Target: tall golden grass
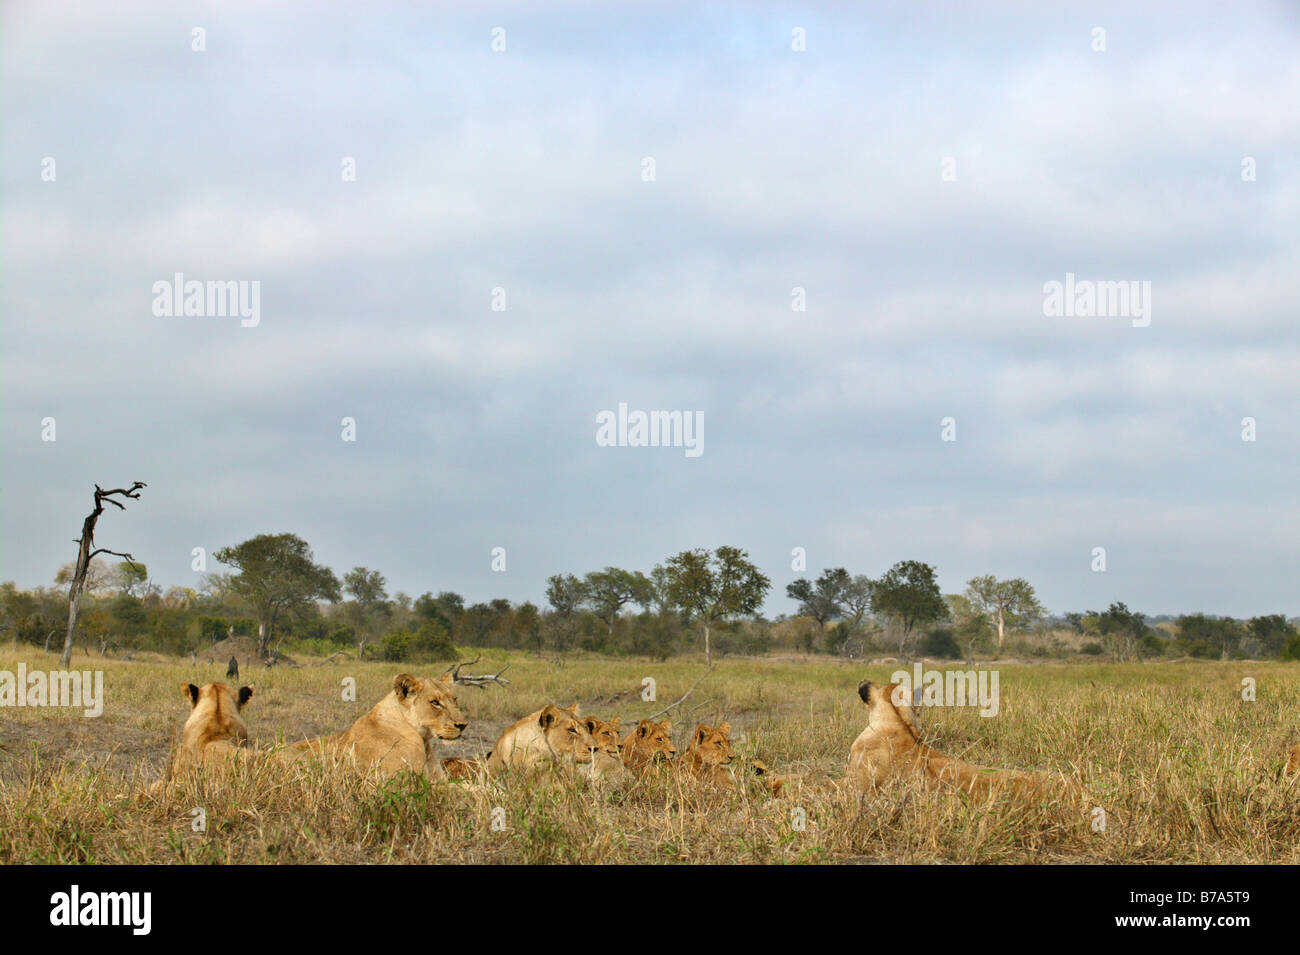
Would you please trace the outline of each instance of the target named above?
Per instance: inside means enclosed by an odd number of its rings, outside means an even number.
[[[838,778],[866,716],[854,690],[863,677],[886,682],[894,668],[817,659],[723,659],[673,716],[679,748],[695,722],[732,721],[741,785],[725,793],[663,771],[625,789],[588,787],[577,781],[532,786],[521,781],[432,783],[408,773],[384,782],[336,764],[286,764],[258,752],[227,770],[148,790],[166,771],[170,750],[187,711],[178,684],[224,679],[224,669],[158,659],[123,663],[79,656],[73,666],[105,670],[106,702],[102,718],[56,708],[0,709],[0,863],[359,863],[363,862],[776,863],[855,861],[996,863],[1095,862],[1142,863],[1300,862],[1300,783],[1279,780],[1283,749],[1300,738],[1300,666],[1251,662],[1132,665],[1025,665],[1000,667],[1001,705],[997,717],[982,718],[974,708],[923,710],[921,731],[930,746],[987,766],[1050,770],[1077,777],[1106,813],[1100,832],[1096,814],[1065,805],[974,801],[951,790],[929,790],[905,782],[865,796],[820,783]],[[655,712],[685,692],[704,670],[700,660],[651,661],[574,657],[561,667],[532,657],[486,652],[478,669],[510,663],[511,687],[458,691],[471,726],[466,739],[443,748],[443,755],[482,754],[505,724],[551,700],[628,723]],[[251,734],[264,750],[308,735],[341,730],[387,692],[400,664],[346,663],[248,672],[257,692],[243,712]],[[774,799],[746,770],[759,757],[775,772],[807,775],[785,798]],[[53,669],[55,656],[12,649],[0,652],[0,669]],[[646,675],[657,680],[657,702],[642,702],[639,688]],[[343,702],[342,680],[356,679],[356,702]],[[1242,700],[1242,679],[1256,681],[1256,700]]]

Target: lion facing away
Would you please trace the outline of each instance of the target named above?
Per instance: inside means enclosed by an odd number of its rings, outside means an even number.
[[[442,765],[433,750],[437,739],[453,740],[459,737],[468,724],[458,705],[450,676],[445,674],[441,679],[420,678],[404,673],[394,677],[392,690],[344,733],[296,743],[291,749],[301,752],[350,756],[360,767],[376,769],[385,778],[407,768],[436,779],[447,778]]]
[[[648,719],[640,719],[636,726],[623,741],[620,748],[623,762],[628,769],[637,772],[644,772],[657,763],[668,762],[676,757],[677,751],[672,742],[670,724],[668,720],[658,722]]]
[[[734,755],[730,740],[730,722],[724,722],[715,728],[701,722],[694,730],[687,747],[675,764],[683,771],[688,772],[702,780],[729,787],[733,781],[727,766],[732,762]]]
[[[187,682],[181,682],[182,694],[190,703],[190,713],[182,729],[181,742],[173,763],[173,772],[203,766],[230,759],[248,744],[247,729],[240,715],[241,709],[253,695],[253,689],[248,686],[240,687],[237,693],[224,683],[210,683],[200,687]]]
[[[579,705],[575,703],[565,709],[549,704],[521,719],[506,729],[495,743],[487,762],[489,773],[498,775],[509,770],[527,772],[558,765],[583,766],[592,762],[596,743],[587,727],[579,717]]]
[[[921,743],[906,690],[895,684],[881,686],[865,680],[858,688],[859,695],[869,711],[868,724],[852,745],[846,773],[846,782],[858,790],[869,790],[895,777],[922,775],[927,784],[946,784],[976,796],[985,797],[994,792],[1008,791],[1019,797],[1046,795],[1053,789],[1049,777],[1040,773],[987,769],[938,752]]]

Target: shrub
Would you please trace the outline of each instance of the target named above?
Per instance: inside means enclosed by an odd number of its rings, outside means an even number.
[[[921,654],[945,659],[955,659],[962,657],[962,650],[954,636],[952,630],[947,628],[939,628],[921,637],[918,648]]]

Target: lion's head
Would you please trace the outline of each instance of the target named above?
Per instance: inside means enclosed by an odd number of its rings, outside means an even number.
[[[230,739],[240,744],[247,740],[247,730],[239,714],[241,709],[253,695],[252,687],[244,686],[235,691],[225,683],[215,682],[199,687],[189,682],[181,682],[182,692],[191,709],[184,728],[185,735],[208,742],[224,739]]]
[[[858,695],[869,710],[869,726],[885,729],[894,726],[900,726],[915,738],[918,736],[910,696],[906,688],[898,684],[877,685],[868,680],[861,683],[858,688]]]
[[[561,708],[549,703],[539,712],[538,723],[550,748],[559,758],[571,758],[577,763],[590,763],[596,743],[584,722],[579,717],[579,706],[576,702],[569,707]]]
[[[420,734],[426,741],[433,737],[449,740],[459,738],[468,724],[458,705],[453,688],[454,684],[449,674],[437,679],[419,678],[404,672],[393,679],[393,690],[404,717]]]
[[[734,755],[729,737],[730,727],[729,722],[725,722],[715,728],[702,723],[696,727],[691,737],[687,752],[692,755],[692,761],[703,767],[712,767],[728,765],[732,760]]]
[[[609,754],[616,757],[620,756],[620,717],[615,717],[609,721],[603,721],[597,718],[588,716],[583,721],[594,742],[596,752]]]
[[[626,742],[626,755],[636,762],[669,761],[677,755],[677,750],[672,741],[670,723],[667,719],[659,723],[649,719],[641,719]]]

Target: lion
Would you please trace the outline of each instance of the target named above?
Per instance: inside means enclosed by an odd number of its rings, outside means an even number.
[[[442,764],[433,751],[437,739],[451,740],[460,737],[468,724],[458,705],[449,673],[439,679],[419,678],[404,672],[394,677],[392,690],[345,732],[294,744],[294,751],[352,757],[359,766],[376,769],[385,779],[406,768],[434,779],[447,778]]]
[[[621,744],[621,756],[625,767],[635,772],[644,772],[657,763],[661,763],[673,760],[677,755],[677,751],[672,742],[670,724],[668,719],[658,723],[649,719],[641,719]]]
[[[173,763],[173,772],[212,764],[230,759],[239,751],[247,748],[248,741],[247,729],[240,715],[241,709],[253,695],[253,688],[245,685],[235,692],[225,683],[209,683],[200,688],[191,683],[181,682],[182,694],[190,703],[190,713],[182,729],[181,742]]]
[[[1297,744],[1289,750],[1283,772],[1283,777],[1289,777],[1294,774],[1300,772],[1300,744]]]
[[[682,771],[688,772],[700,779],[724,786],[732,785],[732,777],[727,768],[734,756],[730,740],[730,722],[724,722],[715,728],[701,722],[694,730],[686,749],[675,763]]]
[[[869,711],[868,724],[852,745],[845,780],[851,787],[864,791],[883,785],[888,779],[910,775],[921,775],[927,784],[945,784],[979,797],[1005,791],[1019,797],[1045,795],[1051,788],[1049,777],[1042,773],[988,769],[942,754],[920,742],[908,693],[897,684],[879,685],[864,680],[858,688],[859,695]]]
[[[621,718],[615,717],[607,722],[594,717],[588,716],[583,721],[595,745],[590,765],[585,774],[590,780],[623,781],[630,777],[624,765],[621,753],[621,743],[619,734]]]
[[[487,762],[489,772],[495,776],[508,771],[531,771],[571,763],[579,767],[592,763],[596,743],[587,727],[579,717],[579,706],[576,702],[570,706],[562,708],[549,704],[521,719],[506,729],[494,745]]]

